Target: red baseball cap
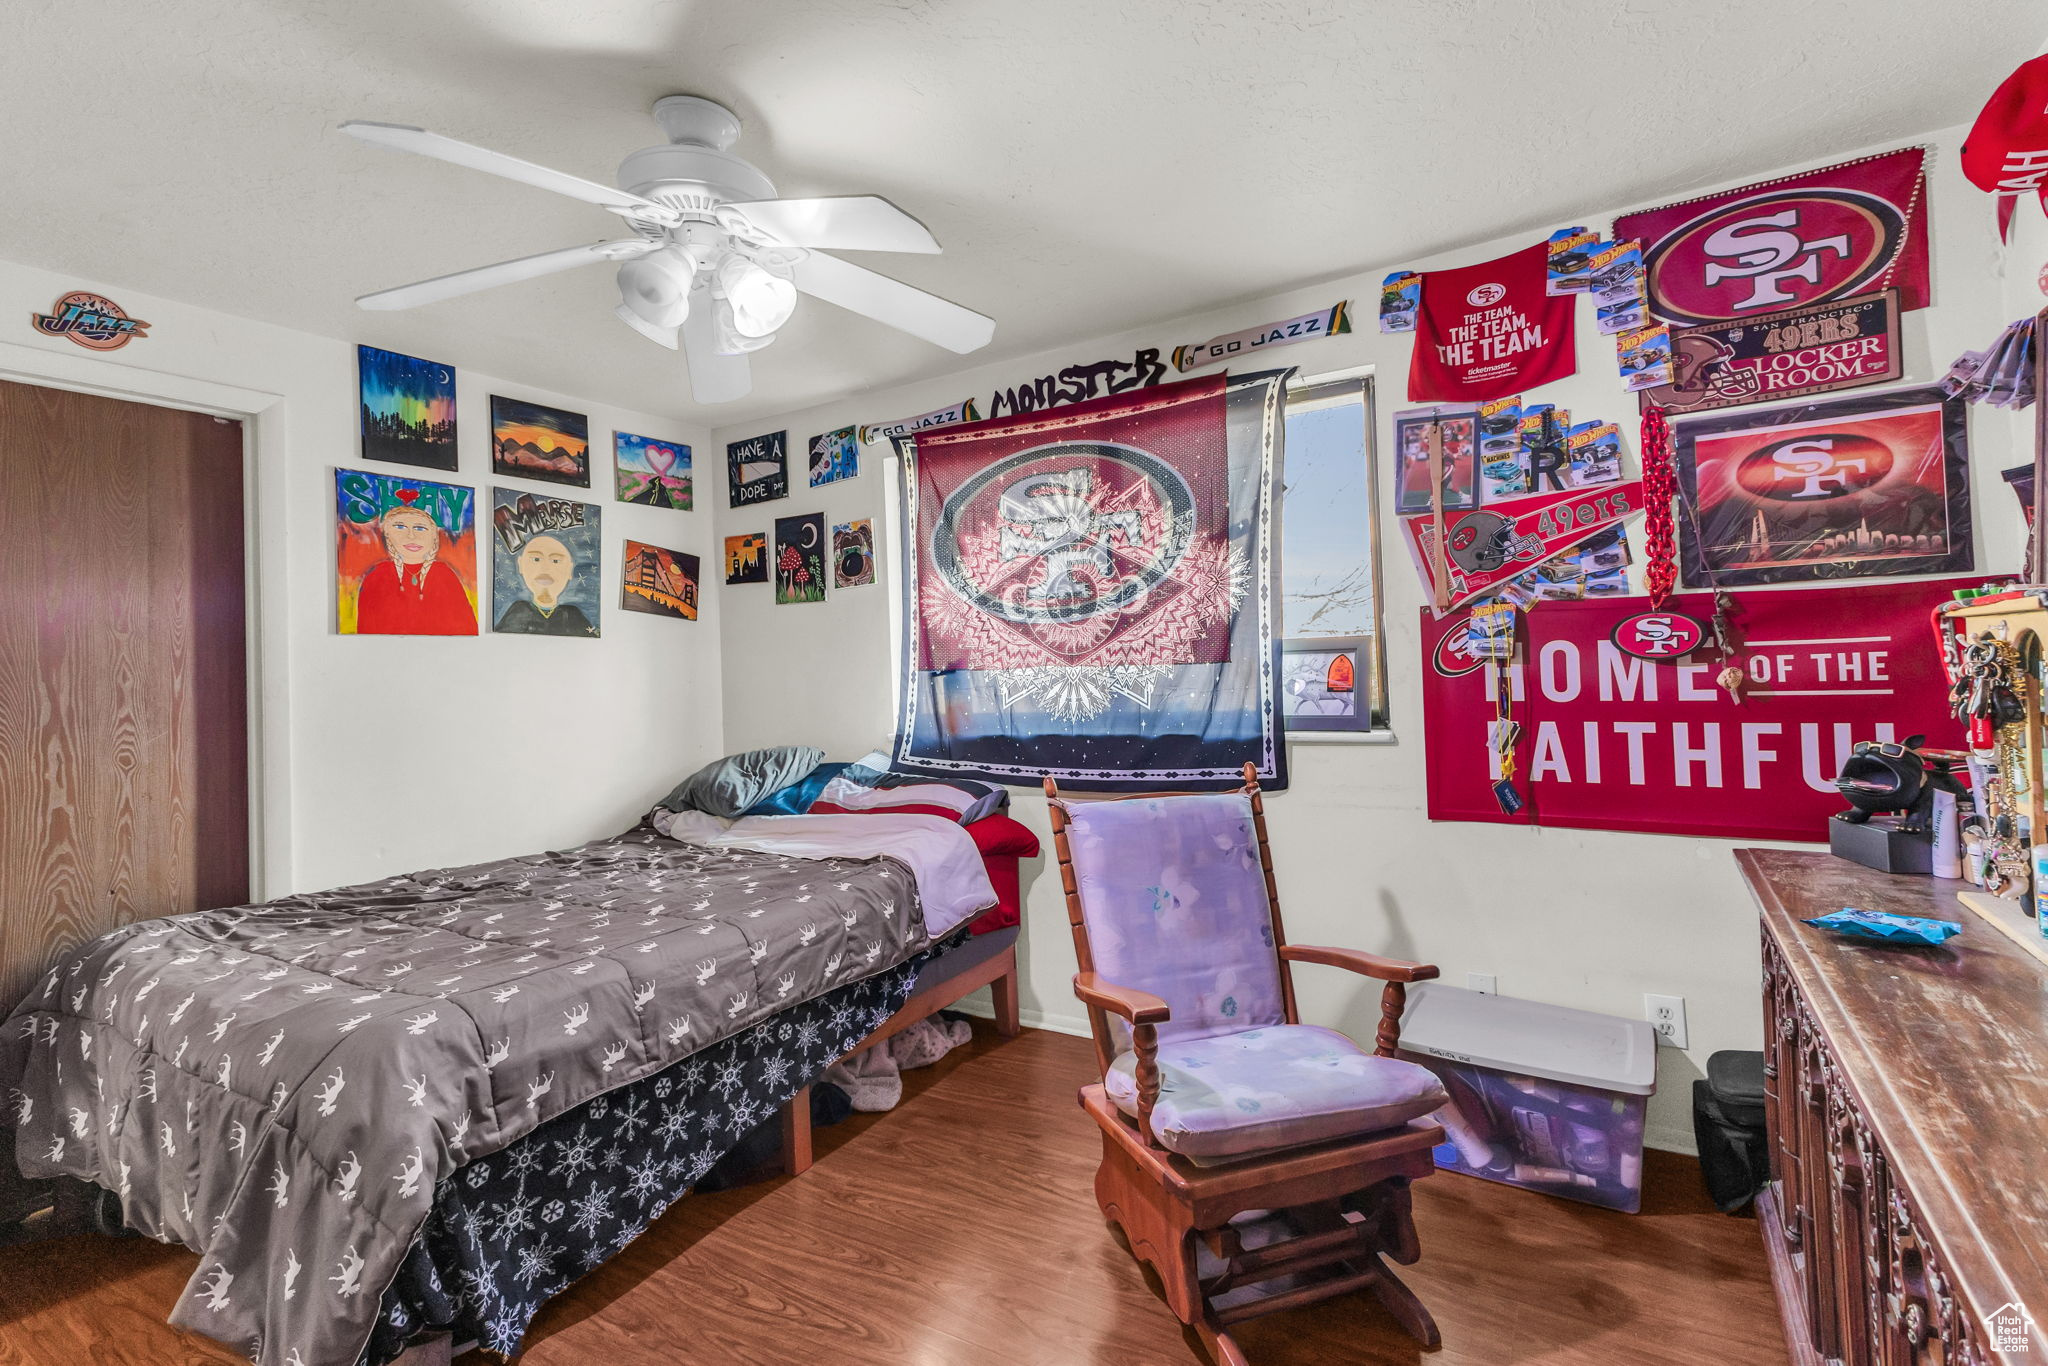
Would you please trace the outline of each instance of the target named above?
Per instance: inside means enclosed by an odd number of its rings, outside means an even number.
[[[1979,114],[1961,149],[1961,163],[1966,179],[1983,191],[2001,196],[2000,219],[2002,228],[2009,220],[2015,197],[2025,194],[2043,195],[2044,206],[2048,201],[2048,127],[2048,53],[2021,64],[1997,88]]]

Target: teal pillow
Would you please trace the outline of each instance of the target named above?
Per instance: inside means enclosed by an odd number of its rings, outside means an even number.
[[[671,811],[692,809],[727,818],[736,817],[767,795],[805,778],[823,762],[824,751],[811,746],[778,746],[727,756],[701,769],[684,780],[659,803]]]

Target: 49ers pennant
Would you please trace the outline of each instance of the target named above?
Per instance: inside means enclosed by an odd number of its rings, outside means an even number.
[[[1438,594],[1436,559],[1437,522],[1433,516],[1407,517],[1399,522],[1431,600],[1444,603],[1434,613],[1440,618],[1479,598],[1491,595],[1553,556],[1580,543],[1645,507],[1641,479],[1508,500],[1446,517],[1448,524],[1443,557],[1448,593]]]
[[[1920,309],[1929,303],[1927,221],[1923,147],[1911,147],[1622,216],[1613,225],[1615,239],[1642,239],[1650,307],[1654,316],[1677,327],[1725,323],[1896,286],[1902,310]]]
[[[1408,399],[1418,402],[1486,402],[1575,374],[1573,294],[1548,292],[1550,243],[1541,243],[1486,263],[1424,273],[1408,385]]]

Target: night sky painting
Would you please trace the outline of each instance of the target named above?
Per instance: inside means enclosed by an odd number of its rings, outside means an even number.
[[[365,459],[450,471],[457,470],[455,398],[455,371],[452,366],[367,346],[358,346],[360,423],[362,454]]]

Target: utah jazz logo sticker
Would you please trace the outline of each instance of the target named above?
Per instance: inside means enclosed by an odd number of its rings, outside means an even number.
[[[131,340],[146,336],[149,323],[132,317],[109,299],[91,292],[75,291],[59,297],[48,313],[32,313],[33,324],[37,330],[48,335],[65,337],[79,345],[97,351],[110,351],[124,346]]]

